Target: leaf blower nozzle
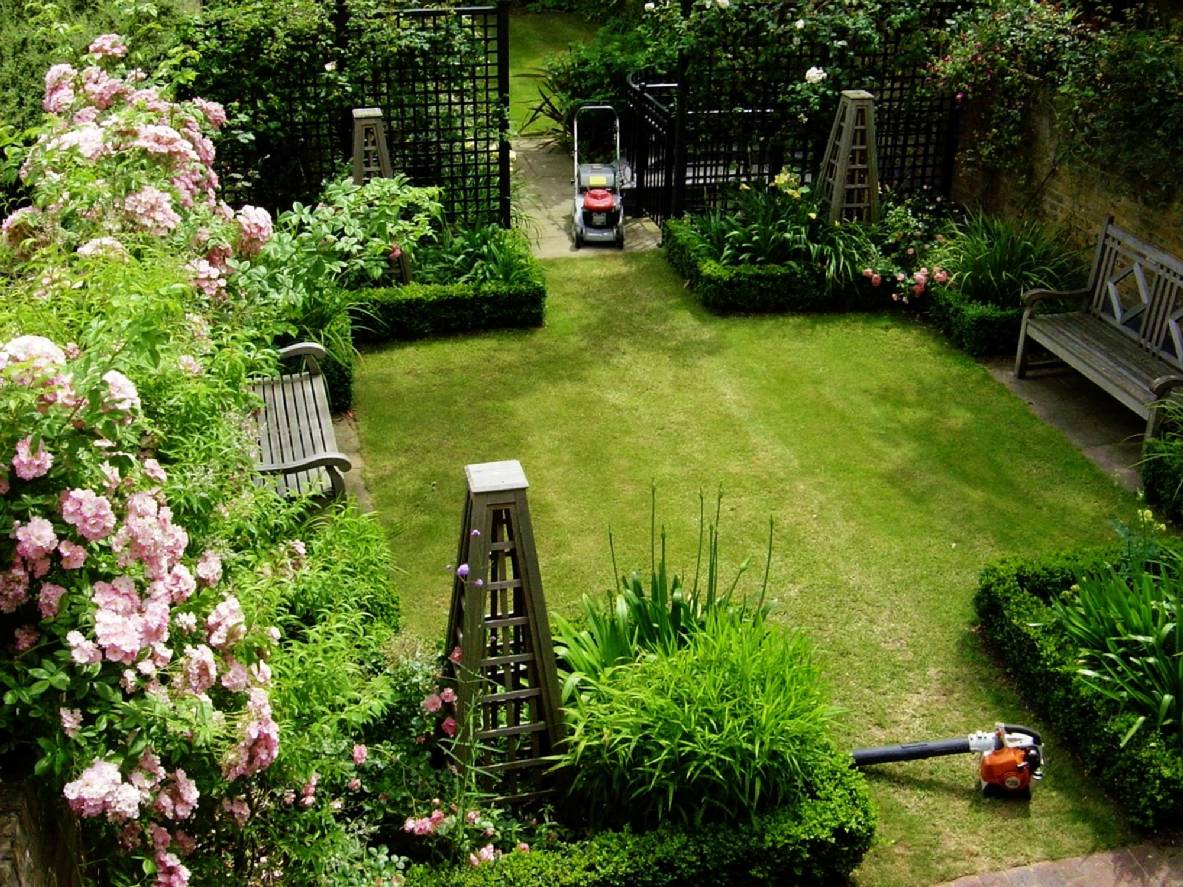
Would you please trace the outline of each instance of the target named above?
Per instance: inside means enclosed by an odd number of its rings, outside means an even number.
[[[855,750],[852,755],[855,766],[859,767],[976,752],[981,756],[979,776],[983,792],[988,794],[1030,797],[1031,782],[1041,780],[1044,760],[1042,739],[1037,732],[1024,726],[998,723],[994,730],[972,733],[964,737],[908,743]]]

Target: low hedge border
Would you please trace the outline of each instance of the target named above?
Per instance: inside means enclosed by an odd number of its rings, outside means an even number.
[[[671,220],[665,223],[662,242],[667,261],[687,281],[699,302],[707,309],[721,314],[783,312],[802,313],[828,311],[840,307],[819,272],[811,266],[787,264],[783,265],[751,265],[727,266],[710,257],[700,238],[686,221]]]
[[[1163,518],[1175,524],[1183,524],[1183,438],[1171,434],[1146,440],[1141,465],[1141,480],[1146,501]]]
[[[353,311],[354,341],[360,343],[378,343],[393,340],[405,340],[483,330],[540,327],[544,321],[547,291],[540,267],[532,259],[528,279],[519,284],[409,284],[395,287],[358,290],[356,306]]]
[[[1022,308],[1004,308],[967,300],[955,289],[934,284],[929,290],[929,316],[932,322],[957,348],[975,357],[1013,354],[1016,349],[1022,316]]]
[[[485,866],[457,868],[414,867],[407,876],[406,887],[668,887],[710,884],[719,887],[762,884],[823,885],[842,883],[870,848],[874,830],[874,815],[862,775],[850,768],[848,757],[836,755],[828,772],[815,774],[815,796],[795,808],[778,810],[757,817],[755,822],[715,827],[694,833],[664,827],[644,834],[625,831],[602,832],[580,842],[533,849],[528,853],[513,853]]]
[[[984,635],[1000,656],[1024,699],[1072,745],[1086,767],[1126,811],[1133,824],[1148,830],[1175,827],[1183,815],[1183,754],[1166,747],[1160,736],[1149,730],[1141,730],[1122,748],[1121,741],[1133,723],[1134,715],[1119,713],[1111,702],[1086,686],[1075,673],[1075,649],[1064,632],[1056,625],[1047,601],[1072,585],[1085,572],[1122,561],[1121,548],[1084,550],[1055,557],[1029,561],[1009,559],[984,568],[974,601]]]

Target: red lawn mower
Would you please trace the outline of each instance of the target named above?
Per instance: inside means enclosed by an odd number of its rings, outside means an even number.
[[[622,249],[624,245],[624,211],[622,194],[623,165],[620,150],[620,121],[616,110],[608,105],[583,105],[574,114],[574,146],[575,188],[573,214],[573,236],[576,250],[588,243],[606,243]]]

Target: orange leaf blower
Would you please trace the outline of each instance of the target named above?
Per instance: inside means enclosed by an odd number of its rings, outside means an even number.
[[[1042,739],[1038,733],[1024,726],[998,723],[992,732],[976,732],[963,737],[854,750],[853,755],[855,766],[862,767],[878,764],[921,759],[967,753],[975,753],[981,756],[979,776],[982,790],[987,795],[1029,797],[1033,781],[1042,780],[1044,759]]]

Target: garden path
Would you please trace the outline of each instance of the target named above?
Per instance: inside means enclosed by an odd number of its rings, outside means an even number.
[[[542,258],[558,258],[572,256],[593,256],[617,252],[612,245],[590,245],[576,251],[571,234],[572,162],[570,155],[560,149],[548,148],[544,140],[536,137],[520,136],[514,140],[515,162],[521,174],[525,193],[521,205],[530,222],[526,230],[531,239],[535,256]],[[660,229],[648,218],[630,218],[626,220],[625,252],[642,252],[656,249],[660,242]]]
[[[1014,378],[1012,357],[986,358],[984,362],[993,377],[1026,403],[1034,414],[1048,424],[1059,429],[1085,456],[1126,489],[1135,490],[1139,487],[1137,464],[1140,458],[1145,422],[1081,375],[1069,368],[1033,371],[1024,379]]]
[[[1123,849],[1089,854],[1051,862],[1043,862],[998,872],[963,877],[939,887],[1169,887],[1183,883],[1183,847],[1145,843]]]

